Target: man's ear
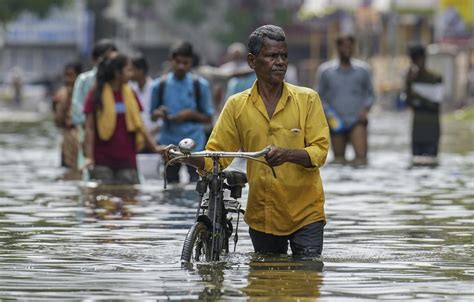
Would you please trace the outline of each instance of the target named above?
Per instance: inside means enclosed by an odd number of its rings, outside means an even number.
[[[247,62],[249,66],[251,69],[255,69],[255,66],[256,56],[251,53],[248,53],[247,58]]]

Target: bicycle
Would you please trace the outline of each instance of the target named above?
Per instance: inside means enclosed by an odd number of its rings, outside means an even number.
[[[182,263],[202,262],[219,261],[221,254],[229,254],[229,240],[234,232],[231,214],[237,214],[236,226],[234,236],[234,252],[235,252],[238,240],[238,230],[240,215],[246,214],[238,200],[247,182],[246,173],[235,170],[219,170],[219,158],[243,158],[253,160],[264,164],[270,167],[275,178],[276,176],[274,169],[265,161],[257,159],[269,153],[270,149],[266,148],[257,152],[236,152],[206,151],[192,152],[196,143],[191,139],[183,139],[178,146],[178,150],[171,149],[169,155],[173,158],[166,163],[165,172],[168,165],[185,158],[207,157],[212,159],[213,163],[212,172],[208,172],[200,178],[196,185],[196,190],[199,194],[199,201],[194,224],[189,230],[184,241],[181,256]],[[229,190],[231,199],[224,199],[224,190]],[[210,193],[205,197],[208,187]],[[165,176],[165,190],[166,188],[166,174]]]

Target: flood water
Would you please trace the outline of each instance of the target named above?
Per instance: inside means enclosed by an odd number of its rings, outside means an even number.
[[[326,199],[327,222],[323,255],[324,268],[317,262],[297,262],[288,257],[264,259],[252,254],[252,248],[245,223],[241,223],[239,244],[236,253],[232,253],[219,263],[183,269],[179,261],[182,242],[195,214],[196,196],[192,186],[181,186],[164,191],[161,180],[151,180],[134,188],[95,188],[76,181],[61,180],[65,171],[59,168],[58,133],[50,120],[18,113],[3,113],[0,133],[0,300],[14,299],[51,301],[86,300],[185,300],[189,299],[252,300],[273,301],[277,297],[315,301],[409,300],[414,301],[474,301],[474,126],[470,123],[445,122],[439,167],[409,169],[409,115],[405,113],[378,113],[373,116],[370,126],[370,166],[364,169],[326,165],[322,170]]]

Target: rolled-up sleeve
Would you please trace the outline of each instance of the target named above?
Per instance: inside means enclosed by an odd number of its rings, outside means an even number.
[[[309,106],[306,118],[305,139],[305,149],[309,156],[313,167],[308,169],[316,169],[325,164],[329,147],[329,129],[319,96],[315,93],[311,93],[308,105]]]

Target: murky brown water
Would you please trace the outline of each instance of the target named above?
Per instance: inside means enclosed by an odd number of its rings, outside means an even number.
[[[474,297],[474,130],[472,124],[452,124],[445,129],[440,168],[408,169],[408,114],[377,114],[371,122],[371,164],[367,169],[327,166],[321,170],[326,191],[328,220],[322,270],[321,263],[306,263],[293,261],[289,258],[262,259],[254,255],[245,225],[241,229],[237,253],[231,253],[222,263],[198,266],[191,270],[182,270],[179,260],[182,241],[193,220],[196,195],[188,185],[163,192],[161,180],[150,181],[133,189],[99,189],[85,186],[76,181],[59,181],[65,171],[59,168],[57,132],[50,121],[21,116],[0,124],[0,299],[37,300],[132,300],[197,299],[245,300],[252,298],[273,301],[275,296],[327,301],[381,300],[439,301],[472,301]]]

